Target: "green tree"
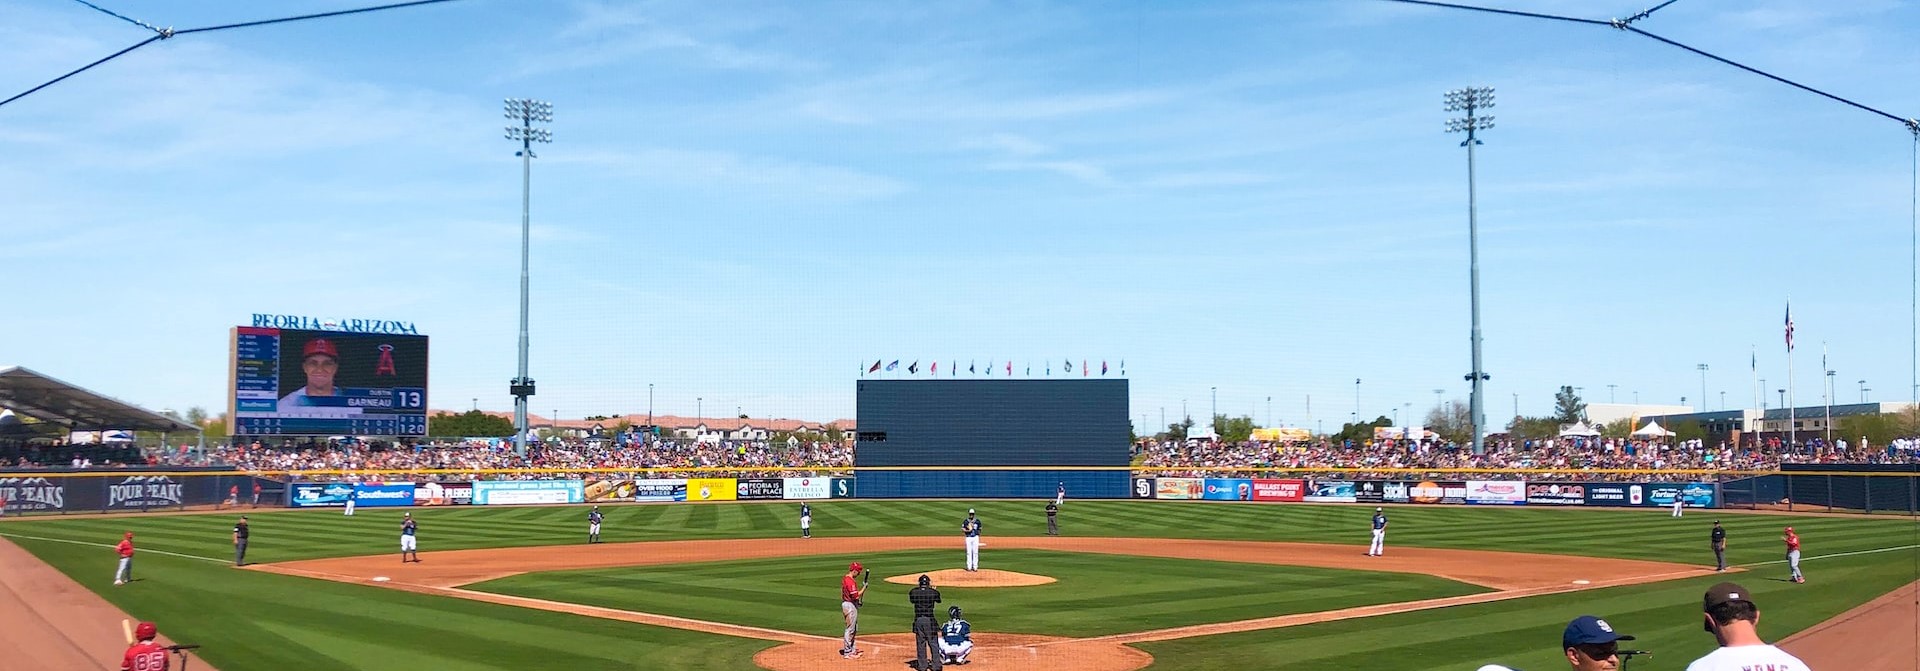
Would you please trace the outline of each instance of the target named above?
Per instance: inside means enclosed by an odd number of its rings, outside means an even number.
[[[1472,423],[1470,405],[1455,400],[1433,407],[1427,414],[1424,428],[1433,431],[1446,440],[1456,443],[1465,443],[1471,440]]]
[[[514,434],[514,427],[510,420],[475,410],[459,414],[443,412],[432,415],[428,421],[428,434],[432,436],[455,437],[506,437]]]
[[[1167,436],[1170,440],[1177,441],[1185,441],[1190,434],[1190,430],[1196,423],[1189,417],[1179,422],[1169,424],[1167,431]]]
[[[837,444],[843,442],[845,437],[844,431],[835,424],[829,423],[825,428],[825,432],[828,442]]]
[[[217,439],[223,440],[229,437],[228,420],[224,414],[218,417],[208,419],[202,426],[202,434],[210,441]]]
[[[1682,442],[1694,440],[1705,440],[1707,436],[1706,430],[1699,422],[1690,420],[1677,422],[1672,426],[1666,428],[1675,434],[1672,437],[1675,442]]]
[[[1557,437],[1561,423],[1554,417],[1518,417],[1508,425],[1509,438],[1517,441],[1532,440],[1543,440]]]
[[[1373,439],[1373,429],[1377,427],[1392,427],[1393,423],[1391,419],[1383,415],[1370,422],[1364,423],[1347,423],[1343,425],[1341,431],[1329,439],[1334,442],[1350,440],[1363,444]]]
[[[1555,419],[1564,424],[1570,424],[1584,419],[1587,407],[1572,387],[1563,385],[1555,395]]]
[[[1611,423],[1594,427],[1600,431],[1603,438],[1614,439],[1624,439],[1629,438],[1631,433],[1635,428],[1631,419],[1621,419]]]
[[[1253,418],[1247,416],[1235,417],[1229,417],[1225,415],[1216,415],[1213,420],[1214,431],[1222,442],[1243,442],[1249,440],[1254,426]]]

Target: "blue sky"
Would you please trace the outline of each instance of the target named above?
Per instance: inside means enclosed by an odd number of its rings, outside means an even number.
[[[1336,426],[1358,408],[1365,416],[1424,413],[1436,396],[1464,400],[1469,366],[1465,158],[1457,135],[1443,134],[1442,92],[1465,85],[1497,87],[1496,123],[1477,156],[1489,417],[1545,413],[1559,384],[1582,386],[1588,399],[1699,404],[1699,363],[1708,363],[1708,406],[1751,404],[1750,347],[1770,388],[1786,386],[1780,323],[1790,295],[1797,324],[1796,399],[1820,402],[1820,342],[1828,342],[1842,398],[1905,399],[1909,377],[1911,136],[1898,124],[1612,29],[1345,0],[1262,3],[516,3],[481,0],[299,24],[192,35],[157,43],[0,109],[0,265],[8,269],[0,359],[155,408],[225,407],[227,329],[257,311],[412,320],[434,339],[433,406],[507,409],[515,364],[520,166],[502,132],[501,97],[552,100],[555,140],[534,164],[533,410],[565,417],[645,410],[651,382],[656,413],[775,416],[822,419],[853,416],[858,365],[881,359],[1033,363],[1126,360],[1135,422],[1207,413],[1216,386],[1220,411],[1277,423]],[[1909,116],[1920,115],[1920,6],[1887,0],[1680,2],[1636,25]],[[141,29],[72,2],[0,0],[7,96],[144,38]],[[105,4],[147,22],[180,28],[356,6],[354,2]],[[1587,1],[1510,0],[1502,6],[1605,19],[1644,8]]]

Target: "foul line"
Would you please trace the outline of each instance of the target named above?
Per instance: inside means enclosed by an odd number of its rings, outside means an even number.
[[[1,537],[63,543],[111,549],[118,546],[101,543],[54,538],[41,537],[9,533],[0,533]],[[225,564],[231,563],[227,560],[152,549],[136,549],[136,553],[151,553]]]
[[[1903,550],[1920,549],[1920,544],[1866,550],[1822,555],[1802,558],[1802,562],[1825,559],[1897,551]],[[1743,567],[1784,564],[1788,563],[1787,559],[1766,561],[1737,565]]]

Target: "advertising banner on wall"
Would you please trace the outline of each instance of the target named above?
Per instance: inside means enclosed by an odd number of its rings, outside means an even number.
[[[449,483],[435,482],[415,483],[414,506],[466,505],[472,504],[472,484],[468,482],[455,482]]]
[[[1644,490],[1641,485],[1633,485],[1622,483],[1590,483],[1585,486],[1586,506],[1631,506],[1644,505]]]
[[[782,497],[789,500],[817,499],[826,499],[831,497],[831,478],[818,477],[808,478],[785,478],[783,482]]]
[[[1305,481],[1298,479],[1255,479],[1251,481],[1252,487],[1252,500],[1257,501],[1267,501],[1300,502],[1304,500],[1305,492]]]
[[[590,477],[584,487],[584,498],[588,503],[611,502],[633,501],[633,490],[630,479],[605,479]]]
[[[778,500],[784,498],[784,478],[741,478],[736,480],[736,499],[741,500]]]
[[[856,491],[856,478],[832,478],[831,498],[854,498]]]
[[[410,482],[403,483],[361,483],[353,485],[357,507],[406,507],[414,505],[414,484]]]
[[[1355,490],[1355,483],[1350,481],[1324,481],[1316,480],[1309,482],[1309,486],[1303,500],[1307,502],[1335,502],[1352,503],[1356,501]]]
[[[1425,504],[1462,504],[1466,502],[1467,489],[1464,482],[1448,482],[1422,481],[1411,485],[1408,493],[1410,502]]]
[[[1355,484],[1355,501],[1359,503],[1379,503],[1384,502],[1384,487],[1386,483],[1377,481],[1362,481]]]
[[[1527,503],[1538,505],[1586,505],[1586,485],[1578,483],[1546,483],[1534,482],[1527,485]]]
[[[1198,478],[1156,478],[1155,483],[1155,499],[1179,500],[1199,499],[1203,497],[1205,480]]]
[[[735,478],[693,478],[688,480],[688,501],[712,501],[737,500],[737,487]]]
[[[1132,478],[1132,498],[1149,499],[1154,498],[1155,494],[1155,478]]]
[[[1411,503],[1410,493],[1413,483],[1402,481],[1387,481],[1381,483],[1381,497],[1383,502],[1396,503]]]
[[[292,507],[343,507],[348,497],[353,491],[353,485],[349,483],[294,483],[289,485],[291,491],[289,502]]]
[[[585,503],[585,482],[580,480],[536,480],[532,481],[477,481],[473,483],[473,504],[480,505]]]
[[[107,492],[108,498],[105,508],[111,510],[138,510],[155,507],[182,506],[184,485],[168,476],[151,476],[133,476],[120,479],[117,483],[109,484]]]
[[[1251,500],[1251,479],[1223,478],[1206,478],[1204,482],[1204,490],[1201,498],[1212,500],[1235,500],[1244,501]]]
[[[640,502],[660,502],[685,501],[688,497],[688,481],[684,479],[636,479],[631,481],[633,489],[633,500]]]
[[[1703,483],[1648,483],[1646,500],[1648,505],[1663,507],[1670,507],[1677,497],[1684,501],[1684,507],[1694,507],[1699,508],[1712,507],[1714,503],[1714,485]]]
[[[1526,490],[1525,483],[1521,481],[1491,481],[1471,480],[1466,482],[1466,503],[1477,505],[1517,505],[1526,503]]]
[[[0,496],[4,496],[6,511],[10,512],[62,510],[65,505],[66,488],[62,480],[54,480],[42,477],[10,477],[0,479]]]

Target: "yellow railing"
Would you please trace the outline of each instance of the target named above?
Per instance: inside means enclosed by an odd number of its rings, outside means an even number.
[[[17,471],[0,473],[0,478],[37,478],[244,475],[273,477],[429,475],[635,474],[769,473],[796,472],[857,473],[864,470],[885,471],[1123,471],[1152,476],[1162,473],[1289,473],[1312,474],[1458,474],[1583,476],[1592,475],[1671,476],[1727,476],[1742,477],[1772,475],[1816,476],[1823,475],[1890,477],[1914,477],[1916,473],[1884,472],[1677,469],[1483,468],[1224,466],[906,466],[860,467],[837,465],[804,466],[733,466],[693,467],[505,468],[469,469],[450,468],[412,469],[323,469],[223,471],[165,471],[105,469],[76,472]]]

